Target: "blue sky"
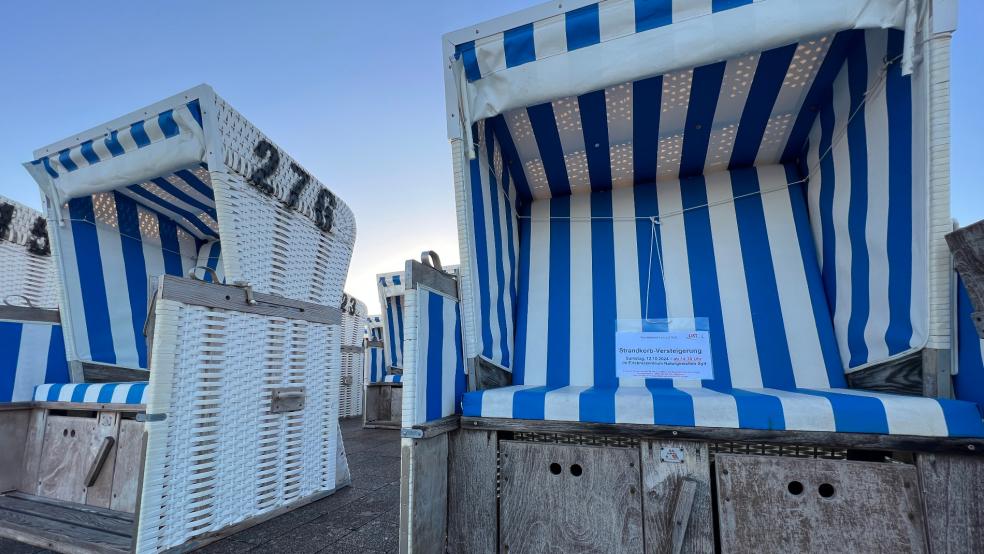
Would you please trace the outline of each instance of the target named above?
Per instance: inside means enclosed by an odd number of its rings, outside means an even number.
[[[451,263],[458,259],[450,154],[446,133],[440,37],[443,33],[533,5],[536,1],[442,1],[260,2],[230,1],[62,2],[36,0],[6,4],[0,31],[0,122],[0,194],[39,208],[38,188],[19,164],[31,158],[31,151],[205,81],[350,205],[355,212],[360,230],[346,289],[376,309],[375,273],[401,269],[405,260],[431,248]],[[965,224],[984,218],[984,188],[974,164],[984,149],[984,112],[978,102],[984,83],[979,56],[984,49],[984,2],[963,0],[952,52],[953,216]]]

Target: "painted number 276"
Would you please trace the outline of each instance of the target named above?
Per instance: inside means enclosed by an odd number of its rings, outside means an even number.
[[[249,178],[250,183],[261,192],[269,196],[275,196],[275,188],[271,180],[281,164],[281,157],[279,149],[266,140],[261,139],[255,146],[253,150],[254,155],[263,162]],[[313,219],[317,226],[325,232],[330,232],[334,224],[334,213],[338,203],[335,195],[326,189],[322,188],[318,191],[313,210]],[[290,187],[286,203],[287,207],[299,211],[299,201],[302,194],[312,180],[309,174],[292,161],[289,168],[298,178]]]

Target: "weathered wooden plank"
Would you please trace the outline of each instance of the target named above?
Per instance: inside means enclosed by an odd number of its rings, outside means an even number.
[[[131,538],[100,530],[84,527],[44,517],[6,509],[0,509],[0,536],[69,554],[112,554],[129,551]]]
[[[482,357],[475,357],[467,359],[468,371],[468,390],[472,391],[479,390],[492,389],[512,385],[512,373],[500,366]]]
[[[715,456],[720,540],[722,552],[925,552],[926,538],[916,468],[912,465],[749,455],[720,454]]]
[[[984,553],[984,496],[980,488],[984,481],[984,460],[965,456],[933,454],[926,454],[916,457],[921,491],[925,508],[930,551],[942,553]]]
[[[847,380],[851,388],[871,390],[918,396],[923,395],[923,360],[920,351],[904,357],[846,374]]]
[[[31,418],[31,409],[23,406],[21,409],[0,411],[0,492],[18,488],[23,481],[25,452]]]
[[[85,362],[81,364],[85,383],[119,382],[149,381],[149,371],[145,370],[119,367]]]
[[[143,471],[144,431],[144,424],[133,420],[125,419],[121,421],[116,452],[115,466],[112,481],[112,487],[110,509],[131,513],[135,511],[137,500],[139,479]]]
[[[634,448],[598,447],[511,441],[500,441],[500,497],[499,552],[640,552],[643,548],[643,527],[640,458],[639,450]]]
[[[92,443],[96,448],[90,451],[84,459],[82,469],[85,473],[81,484],[86,487],[89,476],[89,471],[99,456],[106,439],[112,439],[113,444],[107,452],[107,456],[92,486],[87,486],[86,491],[85,504],[107,508],[111,508],[111,504],[115,465],[118,451],[117,447],[120,424],[120,414],[116,412],[99,412],[97,418],[97,425],[95,437]]]
[[[459,424],[460,416],[456,415],[451,415],[443,418],[412,426],[411,428],[405,428],[401,430],[401,436],[405,438],[413,438],[417,439],[428,438],[459,429]]]
[[[132,522],[112,516],[108,516],[102,513],[78,509],[78,506],[86,506],[65,502],[40,502],[34,497],[0,495],[0,510],[6,510],[46,518],[76,526],[102,531],[124,537],[130,537],[132,530]]]
[[[20,492],[5,493],[5,497],[22,499],[41,504],[48,504],[55,506],[70,507],[75,510],[91,513],[100,516],[117,519],[131,524],[134,520],[134,514],[89,505],[72,503],[50,498],[42,497]]]
[[[38,495],[84,504],[86,496],[86,488],[83,481],[88,463],[98,447],[96,418],[59,416],[49,415],[46,422],[45,434],[38,476]]]
[[[688,530],[697,491],[698,485],[697,481],[688,478],[681,481],[678,491],[677,498],[672,516],[673,527],[671,545],[672,543],[672,554],[679,554],[683,552],[684,542]]]
[[[459,300],[457,282],[455,278],[449,274],[442,271],[413,260],[408,260],[406,264],[406,286],[407,290],[422,287],[449,297],[455,300]]]
[[[497,433],[493,431],[470,431],[460,430],[448,434],[449,446],[448,491],[448,552],[457,553],[492,554],[497,548],[498,507],[497,494]]]
[[[670,439],[733,442],[766,443],[781,445],[818,446],[854,449],[965,453],[977,456],[984,456],[984,439],[974,438],[934,437],[827,432],[819,432],[671,426],[632,424],[610,424],[564,421],[550,421],[497,418],[462,417],[461,426],[468,429],[571,434],[594,434],[645,439]]]
[[[399,387],[392,387],[391,389],[390,396],[389,419],[399,426],[402,424],[403,386]]]
[[[448,473],[448,434],[443,434],[429,439],[416,439],[409,445],[404,442],[401,451],[401,504],[400,552],[420,553],[443,552],[446,544],[447,530]]]
[[[334,307],[296,300],[272,294],[252,292],[253,302],[249,301],[246,290],[241,287],[211,283],[180,277],[165,275],[161,277],[161,297],[186,304],[278,317],[303,320],[317,323],[336,324],[341,323],[341,311]]]
[[[643,500],[646,545],[646,552],[669,552],[678,539],[682,552],[712,552],[714,548],[714,535],[711,490],[710,460],[707,444],[693,441],[640,441],[642,472]],[[674,510],[680,501],[684,486],[689,479],[695,486],[691,507],[686,520],[675,515]]]
[[[60,315],[58,309],[50,309],[22,306],[16,306],[0,304],[0,320],[11,321],[35,322],[56,324],[60,324]]]
[[[18,489],[23,492],[36,493],[40,484],[38,479],[46,424],[47,410],[41,409],[32,409],[28,430],[25,440],[25,447],[23,463],[23,471]]]
[[[984,220],[954,231],[945,236],[949,248],[953,256],[954,265],[964,284],[974,309],[973,318],[980,336],[984,339]]]

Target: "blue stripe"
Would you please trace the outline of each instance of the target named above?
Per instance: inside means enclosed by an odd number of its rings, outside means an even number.
[[[49,158],[46,157],[31,163],[33,163],[36,165],[39,163],[43,164],[44,167],[49,176],[56,179],[59,175],[51,166]]]
[[[740,428],[748,429],[781,430],[785,429],[785,422],[781,402],[778,397],[739,389],[731,389],[728,393],[732,395],[735,400]]]
[[[112,330],[102,266],[92,201],[92,197],[84,197],[68,201],[76,260],[89,345],[92,360],[107,363],[116,363],[116,356],[112,336]]]
[[[488,358],[493,358],[493,343],[490,318],[491,314],[490,281],[491,273],[488,266],[489,252],[489,246],[487,242],[486,231],[488,224],[486,220],[481,177],[481,164],[478,156],[469,162],[471,171],[471,189],[473,208],[474,225],[475,255],[479,285],[478,292],[480,308],[482,316],[481,333],[482,354]],[[473,131],[478,129],[473,127]]]
[[[392,281],[393,285],[400,285],[401,283],[401,279],[400,275],[397,274],[392,276]]]
[[[634,82],[633,87],[632,123],[633,127],[633,162],[634,182],[637,186],[643,183],[655,183],[657,174],[657,165],[659,146],[659,130],[662,88],[662,76],[658,76]]]
[[[662,247],[661,230],[659,224],[654,225],[651,220],[641,219],[636,221],[638,266],[640,286],[640,316],[647,320],[667,318],[666,297],[662,269],[659,261],[662,255]],[[648,184],[638,184],[633,188],[636,218],[659,217],[658,193],[656,182]],[[672,379],[647,379],[646,384],[650,387],[672,387]]]
[[[48,401],[57,401],[59,397],[61,389],[66,385],[61,383],[57,383],[50,386],[43,400]]]
[[[715,13],[751,4],[754,0],[712,0],[712,12]]]
[[[158,124],[163,133],[166,138],[170,138],[179,134],[179,129],[173,117],[173,110],[168,110],[158,115]]]
[[[494,160],[494,136],[491,126],[485,125],[485,141],[487,148],[487,156],[489,161],[488,176],[490,187],[490,203],[492,223],[495,273],[498,296],[496,300],[496,318],[499,329],[499,354],[504,361],[509,359],[508,340],[505,308],[506,282],[504,271],[501,262],[505,255],[503,251],[499,199],[506,194],[499,186],[494,171],[492,160]],[[483,320],[483,328],[487,326],[491,329],[491,311],[486,311],[482,314],[488,314]],[[490,352],[493,346],[491,342],[488,346]],[[484,231],[487,227],[477,227]]]
[[[139,149],[149,145],[151,141],[146,133],[144,126],[144,121],[140,121],[132,124],[130,127],[130,134]]]
[[[552,104],[548,102],[527,108],[527,111],[551,193],[553,196],[567,195],[571,193],[562,146]]]
[[[802,146],[806,141],[816,116],[816,109],[822,105],[830,102],[832,83],[841,69],[848,52],[854,41],[863,31],[850,30],[841,32],[836,34],[804,99],[803,105],[805,109],[800,110],[794,123],[781,158],[781,162],[792,162],[802,151]],[[821,152],[825,151],[822,147]]]
[[[695,68],[693,72],[682,150],[679,175],[681,179],[702,174],[718,97],[720,93],[726,62],[717,63]]]
[[[206,266],[214,270],[218,270],[218,266],[221,253],[221,242],[215,242],[210,245],[208,257],[206,262]],[[212,279],[210,274],[206,274],[206,280],[211,283]]]
[[[673,380],[663,379],[658,380],[652,379],[647,379],[647,387],[653,399],[654,425],[672,425],[691,426],[695,425],[693,398],[685,392],[675,388],[655,383],[657,381],[668,382]]]
[[[530,251],[531,231],[531,222],[529,218],[529,205],[525,205],[518,215],[522,216],[518,220],[520,250],[519,248],[518,290],[516,316],[515,343],[516,359],[513,370],[513,382],[517,384],[524,383],[525,379],[528,320],[529,312]]]
[[[592,297],[594,383],[595,387],[616,387],[618,383],[615,373],[615,339],[617,315],[615,294],[616,280],[615,243],[612,218],[613,214],[612,195],[608,192],[590,194],[591,210],[591,258]],[[611,410],[610,417],[614,422],[614,396],[608,406]],[[570,225],[584,225],[581,221]],[[588,394],[588,398],[597,397]],[[589,301],[581,298],[580,302]],[[555,324],[553,319],[551,326]]]
[[[486,120],[486,124],[492,124],[494,133],[500,145],[503,159],[503,167],[509,170],[516,185],[518,198],[528,199],[532,198],[532,193],[522,166],[522,162],[520,158],[504,118],[501,114]]]
[[[534,27],[532,23],[514,28],[504,32],[504,51],[507,69],[513,67],[534,61],[535,60]]]
[[[104,139],[104,143],[107,148],[114,157],[125,154],[124,149],[118,138],[118,131],[114,130]]]
[[[568,51],[574,50],[600,42],[600,32],[598,4],[591,4],[565,13],[565,23],[567,46]]]
[[[851,309],[847,332],[847,341],[850,358],[848,367],[854,367],[868,362],[868,351],[864,336],[864,330],[869,317],[869,272],[870,266],[867,248],[866,233],[868,205],[868,170],[864,104],[868,75],[867,54],[862,37],[848,56],[848,82],[851,100],[850,113],[854,117],[847,123],[847,134],[850,163],[850,199],[847,222],[851,251],[850,275],[851,285]]]
[[[757,171],[753,168],[731,171],[731,182],[743,264],[754,333],[763,387],[789,390],[796,386],[789,349],[786,338],[784,322],[762,201]]]
[[[140,368],[147,368],[146,343],[143,339],[143,328],[148,303],[147,292],[147,274],[140,229],[139,214],[136,202],[117,191],[113,192],[115,202],[127,285],[132,324]]]
[[[800,183],[788,187],[795,229],[800,250],[799,260],[803,262],[815,322],[823,358],[823,362],[830,386],[835,387],[847,387],[842,368],[832,322],[821,279],[813,237],[809,221],[809,215],[806,200],[805,183]],[[800,180],[795,168],[790,164],[785,165],[787,183],[792,183]]]
[[[80,151],[84,158],[91,164],[98,163],[100,160],[99,156],[96,154],[93,148],[93,141],[89,140],[81,144]]]
[[[59,152],[59,161],[66,170],[70,172],[77,170],[78,166],[71,159],[69,153],[69,149],[65,149]]]
[[[709,319],[714,379],[710,381],[705,381],[705,385],[716,390],[725,390],[731,387],[730,372],[718,281],[707,202],[706,184],[703,177],[695,177],[680,182],[684,215],[685,236],[693,302],[693,312],[695,317],[705,317]]]
[[[389,365],[396,365],[397,355],[397,340],[395,326],[395,313],[392,298],[386,298],[387,323],[389,328],[389,354]],[[384,376],[385,372],[386,368],[384,368]]]
[[[974,403],[943,399],[938,399],[947,427],[947,434],[952,437],[984,437],[984,421],[982,423],[980,407]]]
[[[426,405],[425,422],[442,418],[443,352],[444,326],[445,324],[443,315],[444,301],[442,295],[421,291],[422,300],[427,301],[428,311],[428,322],[419,322],[428,326],[428,340],[426,358],[427,385],[425,393]]]
[[[548,385],[526,389],[516,391],[513,396],[513,418],[518,419],[526,419],[541,420],[545,419],[545,396],[547,392],[561,387]]]
[[[189,195],[165,179],[160,177],[150,180],[156,185],[179,200],[203,211],[214,219],[218,219],[215,208]]]
[[[462,415],[480,417],[482,416],[481,410],[484,392],[483,390],[479,390],[464,394],[461,401]]]
[[[887,255],[889,261],[888,290],[890,317],[885,339],[890,356],[909,349],[913,333],[911,314],[912,290],[912,244],[913,240],[912,165],[912,105],[911,76],[901,76],[900,64],[895,63],[888,67],[886,78],[886,96],[888,119],[889,204],[888,208]],[[893,59],[901,53],[904,32],[896,30],[888,30],[888,58]]]
[[[203,234],[211,237],[218,238],[218,234],[207,226],[207,225],[190,212],[162,199],[138,185],[131,185],[125,188],[164,209],[184,219]]]
[[[397,352],[400,359],[400,368],[404,365],[402,360],[404,339],[405,320],[403,314],[403,296],[397,296],[391,298],[395,308],[397,320],[399,321],[398,334]]]
[[[165,268],[165,272],[170,275],[183,276],[183,266],[180,254],[180,246],[177,231],[177,225],[171,220],[161,215],[158,215],[159,232],[162,246],[162,252]]]
[[[4,353],[0,357],[0,402],[11,402],[16,376],[23,327],[23,323],[0,321],[0,352]]]
[[[738,126],[729,165],[729,170],[753,165],[761,145],[764,133],[793,56],[796,51],[796,43],[764,52],[759,57],[756,70]]]
[[[52,325],[44,380],[45,383],[63,382],[69,380],[69,375],[66,357],[66,350],[64,340],[62,325]]]
[[[113,394],[115,391],[117,385],[113,384],[102,384],[97,397],[97,402],[102,403],[111,403],[112,401]]]
[[[456,46],[456,53],[461,57],[463,64],[467,81],[471,82],[481,79],[481,72],[477,60],[474,41],[469,42]]]
[[[834,192],[836,187],[836,174],[832,155],[825,155],[820,160],[820,167],[819,216],[822,242],[821,246],[822,250],[821,275],[824,286],[829,307],[828,312],[833,316],[833,307],[837,305],[836,256],[836,243],[837,239],[833,217]],[[820,136],[818,147],[820,153],[831,152],[833,132],[836,124],[832,97],[821,107],[819,116],[820,122]]]
[[[548,299],[547,368],[547,385],[568,385],[570,378],[570,254],[571,250],[570,233],[570,196],[562,196],[549,199],[550,211],[549,295]]]
[[[135,383],[131,385],[129,390],[127,394],[125,402],[128,404],[141,404],[143,394],[145,389],[147,385],[144,383]]]
[[[876,398],[807,389],[796,389],[794,392],[827,398],[831,403],[837,432],[888,434],[889,428],[883,403]]]
[[[212,188],[199,179],[194,173],[185,169],[174,172],[176,176],[184,181],[198,192],[214,202],[214,196]]]
[[[592,190],[603,190],[612,188],[612,183],[605,90],[585,94],[578,97],[578,102],[583,132],[590,183]]]
[[[195,99],[188,103],[187,106],[191,114],[196,121],[198,123],[199,127],[203,127],[203,122],[199,99]]]
[[[634,0],[635,14],[636,32],[641,32],[655,28],[665,26],[672,23],[672,0]]]
[[[78,383],[80,384],[75,384],[72,393],[70,400],[72,402],[83,402],[85,399],[85,394],[90,385],[83,383]]]
[[[579,396],[579,413],[581,421],[604,423],[615,423],[615,394],[617,390],[617,386],[605,387],[594,386],[581,392]],[[614,348],[610,353],[613,360],[614,358]]]

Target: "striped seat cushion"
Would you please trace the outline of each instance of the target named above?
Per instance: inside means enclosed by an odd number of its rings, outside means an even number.
[[[774,430],[844,432],[943,437],[984,437],[984,424],[976,404],[972,402],[914,397],[845,389],[827,388],[783,390],[762,388],[720,389],[662,386],[622,386],[610,388],[575,386],[557,387],[519,385],[467,393],[463,401],[463,413],[467,416],[608,423],[667,425]]]
[[[382,382],[389,383],[401,383],[403,375],[385,375]]]
[[[55,402],[146,405],[146,396],[147,382],[127,382],[125,383],[102,383],[46,384],[37,386],[34,391],[34,401]]]

